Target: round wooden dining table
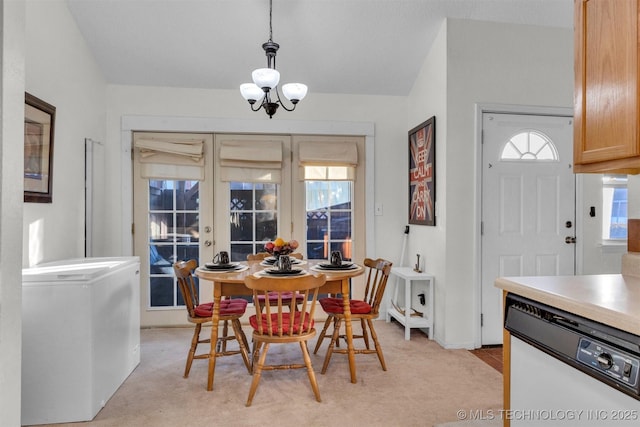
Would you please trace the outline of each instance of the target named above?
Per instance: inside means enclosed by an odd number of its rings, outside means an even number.
[[[209,359],[207,389],[209,391],[213,390],[213,386],[216,360],[215,351],[215,346],[218,340],[219,310],[221,298],[225,296],[235,296],[252,295],[252,291],[243,284],[246,276],[260,273],[266,266],[260,261],[246,261],[238,264],[242,266],[238,271],[219,271],[211,270],[201,266],[196,269],[195,274],[199,278],[213,283],[213,295],[214,307],[212,317],[211,340],[211,353]],[[353,336],[349,298],[350,290],[350,279],[364,273],[364,268],[357,264],[357,268],[340,270],[319,270],[316,265],[328,262],[324,260],[306,260],[294,267],[303,269],[310,274],[325,274],[326,282],[320,289],[320,293],[339,294],[343,298],[350,378],[352,383],[357,383],[356,375],[355,354],[353,343]]]

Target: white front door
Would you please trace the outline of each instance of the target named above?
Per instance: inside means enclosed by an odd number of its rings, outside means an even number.
[[[502,344],[502,293],[493,285],[496,277],[515,276],[572,275],[575,271],[575,178],[572,168],[572,117],[483,113],[482,177],[481,300],[482,325],[481,332],[481,345]]]

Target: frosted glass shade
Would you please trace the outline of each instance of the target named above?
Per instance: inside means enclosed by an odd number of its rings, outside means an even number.
[[[280,77],[280,73],[276,70],[271,68],[262,68],[252,71],[252,78],[254,82],[259,88],[263,88],[268,87],[269,89],[273,89],[278,85]]]
[[[282,90],[285,97],[289,100],[295,103],[303,99],[306,95],[308,89],[306,85],[298,83],[289,83],[291,84],[286,84],[282,86]]]
[[[240,85],[240,89],[241,93],[245,100],[250,101],[256,101],[260,99],[264,96],[264,91],[254,83],[245,83]]]

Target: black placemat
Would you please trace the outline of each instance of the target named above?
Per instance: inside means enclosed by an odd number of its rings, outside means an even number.
[[[221,264],[206,263],[204,267],[208,270],[229,270],[236,269],[240,266],[237,263]]]
[[[342,270],[347,269],[354,269],[358,267],[353,264],[354,263],[343,263],[340,265],[335,265],[328,263],[322,263],[317,266],[320,268],[329,270],[334,269],[338,269]]]
[[[302,273],[303,271],[302,269],[298,269],[294,268],[295,269],[288,270],[268,269],[264,269],[265,273],[272,275],[281,275],[285,276],[290,275],[297,275]]]

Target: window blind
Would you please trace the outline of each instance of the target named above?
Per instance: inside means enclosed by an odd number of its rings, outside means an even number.
[[[282,178],[281,174],[283,154],[282,141],[272,141],[264,140],[260,141],[242,140],[223,140],[220,145],[219,161],[221,169],[220,176],[223,181],[254,182],[258,182],[281,183]]]
[[[141,175],[144,178],[155,179],[204,180],[204,139],[177,140],[157,138],[149,139],[141,138],[134,141],[134,148],[138,150]]]
[[[358,163],[358,156],[356,143],[352,141],[329,143],[325,141],[302,141],[299,146],[299,155],[300,175],[303,180],[355,180],[356,167]]]

